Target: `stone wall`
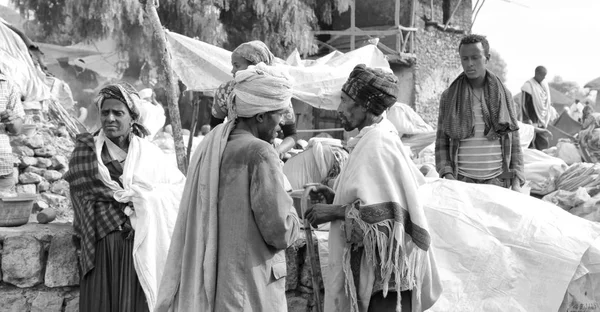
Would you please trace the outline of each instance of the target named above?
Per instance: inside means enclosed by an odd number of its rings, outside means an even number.
[[[452,19],[452,24],[455,28],[444,31],[436,27],[426,25],[423,16],[431,16],[430,2],[421,0],[416,10],[416,25],[417,31],[415,39],[415,52],[416,56],[415,75],[415,104],[416,110],[426,122],[436,127],[438,115],[439,101],[441,94],[462,71],[458,50],[458,45],[464,34],[456,32],[456,28],[467,31],[470,25],[471,17],[471,1],[463,1],[460,7]],[[434,1],[434,22],[442,23],[442,1]],[[452,9],[456,4],[452,2]]]
[[[13,312],[73,312],[78,311],[79,277],[77,254],[72,238],[72,227],[68,224],[52,224],[42,225],[31,223],[26,225],[12,228],[0,227],[0,245],[1,249],[0,274],[0,311]]]
[[[17,181],[16,190],[18,194],[24,193],[29,194],[40,194],[34,206],[34,213],[44,208],[51,207],[57,211],[57,220],[70,221],[73,216],[69,198],[69,185],[62,177],[68,169],[68,161],[74,147],[74,143],[64,127],[58,127],[49,122],[40,121],[36,123],[37,128],[34,132],[10,137],[14,156],[15,174]]]
[[[79,276],[78,253],[73,241],[73,232],[71,223],[53,223],[44,225],[35,223],[31,223],[18,227],[0,227],[0,311],[5,312],[78,312],[80,274]],[[286,251],[287,264],[286,295],[290,312],[310,312],[316,310],[312,284],[310,263],[308,257],[306,240],[302,231],[300,238],[290,247]],[[324,298],[322,279],[320,285],[321,298]],[[315,242],[315,254],[319,254]]]

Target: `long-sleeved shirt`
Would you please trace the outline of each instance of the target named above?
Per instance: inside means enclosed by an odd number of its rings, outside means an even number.
[[[442,95],[440,105],[436,136],[435,147],[436,169],[441,177],[449,173],[456,178],[458,174],[458,152],[460,140],[456,139],[452,139],[444,133],[443,121],[444,119],[441,113],[443,110],[441,106],[447,94],[446,90]],[[518,131],[512,131],[500,137],[503,163],[509,171],[515,173],[515,178],[519,179],[521,185],[525,183],[522,149],[521,151],[520,140]]]
[[[282,164],[274,148],[266,142],[259,139],[244,130],[234,129],[231,133],[222,157],[219,178],[218,215],[218,236],[217,281],[215,304],[215,311],[286,311],[285,282],[286,270],[285,249],[294,243],[300,230],[300,223],[292,199],[285,190]]]

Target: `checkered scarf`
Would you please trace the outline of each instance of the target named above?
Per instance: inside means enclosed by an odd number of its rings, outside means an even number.
[[[131,131],[135,135],[142,137],[149,135],[149,131],[141,124],[139,122],[140,114],[139,107],[139,103],[141,100],[135,88],[128,83],[122,82],[123,83],[112,84],[107,86],[100,90],[99,94],[95,100],[95,104],[100,111],[103,102],[108,99],[115,99],[126,105],[129,110],[133,123]]]
[[[517,116],[513,102],[512,95],[496,75],[488,70],[485,78],[484,89],[485,104],[482,108],[485,125],[484,135],[490,140],[498,138],[509,132],[518,131]],[[462,140],[474,136],[473,111],[473,96],[467,76],[463,73],[455,79],[446,92],[446,96],[442,97],[442,101],[441,105],[443,120],[443,129],[445,134],[452,139]]]
[[[74,225],[75,233],[81,238],[81,264],[83,275],[94,268],[95,250],[96,242],[118,228],[128,220],[123,210],[127,204],[118,203],[113,197],[113,192],[103,183],[99,177],[98,163],[93,136],[88,133],[77,135],[75,148],[69,162],[69,169],[64,178],[70,185],[70,192],[74,213]]]
[[[380,69],[369,68],[363,64],[359,64],[354,68],[345,84],[342,86],[342,91],[355,101],[357,101],[374,114],[378,116],[382,114],[385,110],[395,104],[398,91],[398,78],[392,73],[387,73]]]

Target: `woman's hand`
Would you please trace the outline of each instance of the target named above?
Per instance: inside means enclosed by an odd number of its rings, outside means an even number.
[[[315,186],[313,190],[311,190],[310,194],[310,198],[313,204],[317,203],[321,203],[332,204],[333,200],[335,196],[335,192],[329,187],[324,185],[318,185],[320,186]]]
[[[316,228],[320,224],[321,224],[345,218],[345,210],[343,206],[337,205],[320,204],[316,204],[307,210],[304,217],[312,226]]]

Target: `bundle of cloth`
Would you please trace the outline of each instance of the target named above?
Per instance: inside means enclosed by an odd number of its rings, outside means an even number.
[[[327,185],[333,185],[333,182],[339,174],[342,167],[348,157],[348,152],[344,149],[340,140],[328,138],[312,138],[308,141],[308,145],[306,150],[291,158],[284,164],[283,170],[293,189],[302,189],[305,184],[310,183],[321,183]]]
[[[591,113],[586,119],[583,124],[583,130],[579,132],[579,142],[588,152],[592,162],[600,162],[600,113]]]

